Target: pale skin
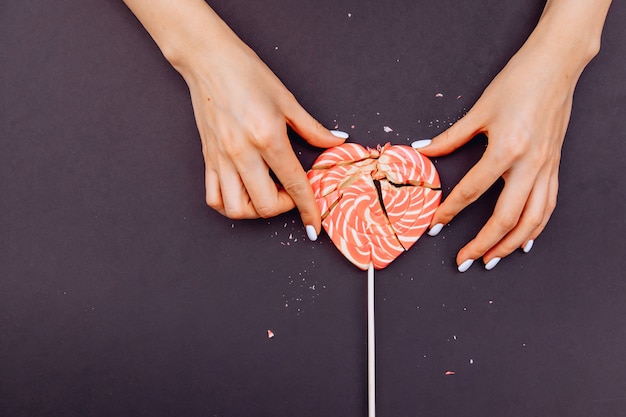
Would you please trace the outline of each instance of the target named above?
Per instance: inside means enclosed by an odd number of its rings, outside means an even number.
[[[571,112],[574,89],[582,71],[599,50],[601,33],[611,0],[552,0],[547,3],[538,25],[526,42],[491,83],[467,115],[419,151],[431,157],[449,154],[466,143],[479,132],[488,136],[488,146],[482,158],[461,180],[437,210],[431,224],[431,231],[437,232],[441,225],[449,223],[458,213],[478,198],[501,176],[505,184],[492,215],[476,237],[458,252],[456,260],[462,273],[477,259],[482,258],[487,268],[492,269],[501,259],[519,248],[529,251],[534,241],[544,229],[556,205],[558,185],[558,174],[561,150]]]
[[[324,148],[341,144],[348,136],[342,132],[334,132],[345,137],[337,137],[306,112],[282,83],[248,46],[244,44],[203,0],[126,0],[125,2],[146,28],[168,60],[187,82],[201,139],[205,165],[206,200],[208,205],[227,217],[235,219],[265,218],[274,216],[297,207],[310,238],[314,240],[321,230],[321,215],[305,172],[292,149],[287,134],[287,124],[311,145]],[[270,168],[283,186],[279,188],[270,176]]]
[[[556,204],[560,153],[570,116],[574,89],[582,71],[599,50],[602,29],[611,0],[549,0],[537,26],[527,41],[491,83],[467,115],[418,151],[432,157],[450,154],[481,132],[488,136],[488,145],[484,155],[451,192],[434,215],[430,234],[434,235],[460,212],[479,197],[501,176],[505,184],[492,215],[478,235],[458,252],[456,260],[462,273],[479,257],[490,270],[503,258],[519,248],[529,249],[545,227]],[[243,43],[203,0],[124,0],[151,35],[167,59],[187,82],[201,139],[205,165],[206,199],[209,206],[228,217],[237,219],[271,217],[297,207],[310,239],[315,240],[321,229],[320,213],[304,170],[291,148],[286,129],[288,124],[308,143],[322,148],[340,145],[347,135],[327,130],[301,107],[291,93],[249,47]],[[283,186],[276,185],[268,173],[271,168]]]

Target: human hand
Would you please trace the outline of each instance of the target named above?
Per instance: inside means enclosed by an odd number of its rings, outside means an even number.
[[[232,38],[229,45],[222,44],[215,58],[201,54],[194,57],[188,66],[178,66],[189,86],[196,121],[200,134],[205,164],[206,200],[208,205],[229,218],[241,219],[246,218],[271,217],[298,207],[309,238],[314,240],[319,233],[321,225],[320,213],[304,170],[291,147],[286,128],[287,123],[311,145],[324,148],[341,144],[348,135],[341,132],[327,130],[304,110],[292,95],[256,54],[236,38]],[[270,168],[282,185],[276,185],[270,175]]]
[[[208,205],[227,217],[237,219],[271,217],[298,207],[309,239],[315,240],[321,229],[321,216],[305,172],[292,149],[287,134],[287,124],[312,146],[329,147],[341,144],[349,136],[344,132],[327,130],[301,107],[295,98],[263,62],[219,17],[203,0],[124,0],[144,25],[161,49],[164,55],[188,83],[197,126],[200,134],[205,165],[206,200]],[[271,169],[281,184],[276,184],[269,174]]]
[[[466,115],[446,131],[434,138],[432,142],[420,141],[413,145],[423,154],[432,157],[446,155],[465,144],[478,133],[485,133],[488,138],[488,146],[482,158],[462,179],[440,206],[433,218],[429,234],[434,236],[462,210],[477,199],[501,176],[504,180],[504,186],[491,217],[477,235],[458,252],[456,260],[460,272],[465,272],[477,258],[482,257],[487,270],[492,269],[503,258],[519,248],[529,252],[534,241],[544,229],[556,205],[558,185],[558,172],[562,145],[570,116],[575,85],[585,65],[597,51],[593,48],[582,55],[558,42],[550,42],[540,31],[532,35],[527,42],[490,84],[478,101]]]

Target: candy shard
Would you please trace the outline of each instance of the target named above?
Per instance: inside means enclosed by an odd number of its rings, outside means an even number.
[[[322,224],[336,247],[357,267],[366,270],[371,262],[377,270],[384,268],[402,253],[410,248],[427,229],[441,198],[440,181],[435,167],[427,158],[409,146],[388,144],[374,148],[365,148],[355,143],[346,143],[323,152],[308,173],[315,197],[322,213]]]

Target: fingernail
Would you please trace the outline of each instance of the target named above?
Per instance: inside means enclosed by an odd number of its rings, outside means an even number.
[[[475,261],[471,259],[469,259],[465,261],[458,266],[458,271],[461,272],[466,272],[470,267],[473,263]]]
[[[415,149],[419,149],[427,146],[431,144],[432,140],[430,139],[424,139],[422,140],[415,141],[410,145]]]
[[[316,241],[318,236],[317,235],[315,228],[311,225],[307,225],[305,228],[307,236],[311,241]]]
[[[349,136],[350,135],[346,132],[338,130],[330,130],[330,133],[335,136],[343,139],[347,139]]]
[[[530,239],[523,248],[523,252],[526,253],[530,252],[531,248],[532,249],[534,242],[534,240]]]
[[[444,225],[441,223],[437,223],[439,224],[435,224],[428,232],[428,235],[431,236],[435,236],[439,234],[442,229]]]
[[[501,259],[500,257],[496,257],[492,259],[486,264],[485,265],[485,269],[488,270],[492,270],[498,263]]]

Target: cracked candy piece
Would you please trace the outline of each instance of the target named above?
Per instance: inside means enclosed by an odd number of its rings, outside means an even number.
[[[357,267],[366,270],[371,262],[378,269],[382,269],[414,244],[428,227],[441,198],[440,183],[435,166],[424,156],[409,146],[388,144],[372,149],[350,142],[327,150],[317,159],[308,174],[322,217],[323,226],[336,247]]]

